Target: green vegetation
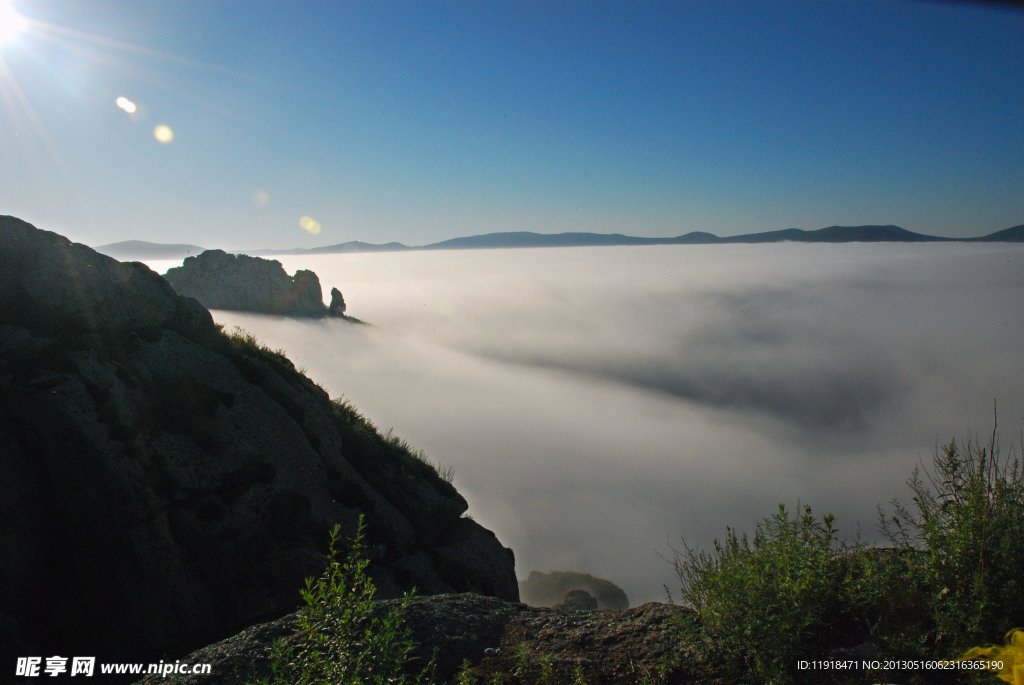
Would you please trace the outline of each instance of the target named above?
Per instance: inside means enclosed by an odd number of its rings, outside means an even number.
[[[468,660],[464,661],[455,679],[456,685],[475,685],[486,683],[493,685],[589,685],[582,666],[578,664],[571,668],[557,666],[554,654],[538,652],[527,643],[521,642],[503,650],[503,655],[485,668],[474,667]]]
[[[276,641],[270,675],[258,681],[257,685],[408,685],[437,682],[434,661],[416,670],[411,630],[404,622],[409,595],[382,615],[374,610],[375,585],[365,571],[370,562],[361,555],[365,531],[364,519],[360,516],[356,532],[343,559],[338,559],[337,543],[340,527],[336,525],[330,534],[327,566],[318,578],[308,578],[301,593],[304,605],[296,622],[298,628],[296,636]],[[559,683],[587,685],[588,681],[579,665],[571,669],[556,667],[554,655],[538,653],[524,642],[509,649],[498,670],[484,674],[466,659],[452,681],[457,685],[555,685]]]
[[[824,659],[830,646],[840,644],[842,621],[836,621],[854,601],[855,584],[850,565],[840,562],[851,551],[837,536],[832,515],[817,519],[807,505],[795,518],[780,504],[778,512],[758,525],[752,542],[728,528],[725,543],[715,540],[713,553],[697,552],[689,548],[675,560],[676,571],[682,582],[683,600],[695,609],[697,621],[689,623],[692,637],[706,656],[733,674],[750,674],[756,682],[778,682],[795,673],[797,659]]]
[[[233,349],[285,369],[295,371],[295,367],[282,349],[273,349],[259,341],[254,335],[238,326],[234,327],[231,332],[225,333],[222,325],[217,324],[219,329]]]
[[[935,454],[932,471],[923,475],[916,469],[908,484],[913,492],[914,512],[898,501],[893,502],[894,513],[882,519],[883,529],[897,549],[921,552],[913,555],[909,570],[913,584],[926,588],[926,630],[922,650],[954,655],[983,642],[993,642],[1024,620],[1024,578],[1021,574],[1021,564],[1024,559],[1024,483],[1018,459],[1001,459],[997,438],[994,432],[987,446],[981,447],[969,442],[961,448],[954,439]]]
[[[404,625],[403,614],[408,595],[401,607],[392,608],[383,617],[373,616],[373,600],[377,589],[365,571],[369,561],[360,555],[365,524],[360,516],[357,532],[344,559],[338,562],[336,545],[339,527],[335,526],[331,533],[327,567],[318,579],[307,579],[302,595],[305,606],[298,619],[299,634],[297,640],[287,643],[281,641],[276,644],[271,676],[260,682],[264,685],[353,685],[365,683],[403,685],[409,683],[430,682],[430,665],[414,676],[406,675],[414,646],[409,628]]]
[[[716,541],[712,553],[698,552],[686,545],[673,562],[682,585],[682,598],[695,612],[680,628],[685,647],[692,648],[706,670],[732,682],[775,683],[830,681],[830,673],[798,670],[798,660],[835,659],[955,659],[973,646],[995,642],[1024,619],[1024,584],[1019,565],[1024,556],[1024,484],[1018,459],[1001,458],[995,432],[988,446],[960,445],[954,440],[936,452],[929,471],[915,470],[908,483],[914,494],[912,509],[895,500],[892,514],[880,510],[881,528],[893,546],[879,549],[839,538],[832,515],[817,518],[807,506],[794,517],[784,506],[757,526],[753,541],[728,529],[725,542]],[[889,682],[993,682],[995,677],[988,673],[906,669],[875,674]]]

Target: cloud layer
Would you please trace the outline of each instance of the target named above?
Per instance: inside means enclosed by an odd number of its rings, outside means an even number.
[[[624,587],[633,602],[664,598],[663,585],[677,585],[663,556],[681,536],[700,546],[724,535],[726,524],[748,531],[781,502],[835,512],[841,529],[875,539],[875,506],[906,493],[903,482],[939,441],[991,429],[994,399],[1007,439],[1019,434],[1024,408],[1024,247],[1008,245],[807,245],[784,244],[485,251],[280,257],[288,271],[309,267],[319,274],[325,291],[339,286],[353,315],[373,323],[374,327],[215,312],[218,322],[242,326],[273,347],[280,347],[334,396],[344,395],[382,428],[391,427],[435,460],[455,467],[456,486],[468,497],[473,515],[515,550],[520,577],[532,570],[578,570],[610,579]]]

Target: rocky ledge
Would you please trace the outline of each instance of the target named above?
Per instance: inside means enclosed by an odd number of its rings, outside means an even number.
[[[300,270],[290,277],[279,261],[227,253],[221,250],[207,250],[198,255],[186,258],[181,267],[169,269],[164,276],[178,294],[196,299],[206,308],[256,312],[268,314],[321,318],[327,316],[353,320],[345,315],[346,305],[341,293],[337,288],[332,288],[330,305],[324,306],[321,284],[316,274],[309,270]]]
[[[554,673],[554,682],[572,683],[577,666],[589,685],[633,685],[646,679],[663,683],[715,682],[714,677],[687,668],[688,655],[679,652],[678,630],[687,610],[669,604],[651,603],[621,611],[564,611],[535,607],[472,594],[455,594],[412,598],[404,615],[417,645],[412,665],[420,667],[435,656],[437,683],[450,683],[465,659],[471,663],[479,682],[492,682],[493,675],[538,670],[542,661],[547,661]],[[182,663],[211,663],[211,675],[195,676],[147,677],[140,684],[227,685],[254,681],[270,673],[273,642],[278,639],[291,640],[296,634],[296,613],[275,621],[253,626],[228,639],[188,655]],[[680,665],[662,681],[653,677],[660,663],[677,656]],[[396,601],[378,601],[376,611],[382,616]]]

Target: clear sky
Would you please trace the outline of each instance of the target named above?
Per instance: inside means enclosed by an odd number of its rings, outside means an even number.
[[[724,235],[766,230],[880,223],[943,236],[976,236],[1024,223],[1024,11],[990,5],[894,0],[743,2],[266,2],[255,0],[0,0],[28,21],[16,31],[0,29],[0,210],[91,245],[130,239],[230,248],[309,247],[355,240],[423,244],[457,236],[505,230],[618,232],[646,236],[673,236],[700,229]],[[156,139],[158,125],[174,134],[168,143]]]

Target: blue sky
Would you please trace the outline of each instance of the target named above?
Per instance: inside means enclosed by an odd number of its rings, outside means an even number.
[[[981,235],[1024,222],[1024,11],[987,5],[916,1],[856,2],[323,2],[68,0],[4,0],[29,21],[28,28],[0,48],[0,210],[92,245],[131,239],[231,248],[318,246],[353,240],[423,244],[457,236],[504,230],[619,232],[670,237],[700,229],[723,235],[796,227],[881,223],[944,236]],[[172,128],[174,140],[160,144],[152,133],[158,124]],[[137,103],[134,115],[115,106],[119,96]],[[322,229],[313,235],[299,224],[306,215]]]

